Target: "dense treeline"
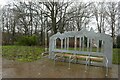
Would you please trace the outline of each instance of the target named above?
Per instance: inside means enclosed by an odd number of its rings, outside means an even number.
[[[115,40],[119,30],[118,29],[118,23],[117,19],[118,13],[118,3],[114,2],[96,2],[98,3],[92,2],[86,2],[88,3],[80,2],[69,2],[65,1],[61,2],[56,2],[48,1],[50,2],[45,2],[31,1],[33,2],[28,1],[24,2],[18,1],[14,1],[14,2],[9,4],[2,7],[1,11],[2,13],[1,18],[2,28],[3,40],[3,44],[18,44],[18,41],[29,42],[30,38],[32,40],[30,41],[35,41],[33,44],[42,45],[44,45],[45,41],[45,34],[47,38],[52,35],[58,32],[58,31],[62,33],[65,31],[71,31],[75,30],[80,31],[83,27],[87,29],[91,28],[89,27],[94,27],[95,29],[95,31],[102,33],[106,33],[112,36],[114,44],[115,44],[116,40]],[[27,41],[23,40],[22,38],[26,39]],[[33,45],[31,44],[33,43],[29,44],[29,45]],[[37,40],[34,39],[36,38]]]

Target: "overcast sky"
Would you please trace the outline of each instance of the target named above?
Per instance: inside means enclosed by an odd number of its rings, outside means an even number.
[[[0,5],[3,6],[13,1],[14,0],[0,0]]]
[[[89,1],[97,1],[98,3],[100,1],[110,2],[111,1],[117,2],[120,1],[120,0],[71,0],[71,1],[83,1],[83,2],[89,2]],[[13,1],[13,0],[0,0],[0,4],[2,6]],[[45,0],[38,0],[38,1],[45,1]],[[21,0],[21,1],[27,1],[27,0]],[[55,0],[55,1],[58,1],[58,0]],[[63,0],[60,0],[63,1]],[[19,0],[20,1],[20,0]],[[32,1],[32,0],[31,0]],[[47,1],[47,0],[46,0]],[[49,1],[49,0],[48,0]]]
[[[0,0],[0,5],[5,5],[7,1],[5,0]]]

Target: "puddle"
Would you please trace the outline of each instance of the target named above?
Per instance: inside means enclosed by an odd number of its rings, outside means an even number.
[[[79,64],[71,64],[71,69],[68,69],[68,63],[62,62],[56,62],[55,66],[53,61],[49,59],[44,58],[42,59],[37,61],[25,63],[26,62],[17,62],[4,59],[2,60],[3,62],[3,70],[2,77],[5,78],[104,78],[105,76],[105,69],[101,67],[97,67],[91,66],[87,68],[87,72],[85,72],[85,65]],[[111,69],[109,69],[108,77],[111,78],[118,78],[118,67],[117,65],[113,65]]]

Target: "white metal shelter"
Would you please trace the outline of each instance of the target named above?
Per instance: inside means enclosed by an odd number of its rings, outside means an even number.
[[[111,67],[112,65],[112,39],[110,35],[107,35],[103,33],[95,33],[91,27],[91,30],[89,31],[85,29],[83,29],[80,31],[70,31],[62,33],[62,34],[59,32],[56,34],[50,37],[49,48],[49,57],[53,59],[54,59],[55,52],[58,52],[62,54],[63,53],[70,53],[75,55],[79,54],[83,54],[91,56],[102,56],[106,58],[106,59],[104,59],[103,63],[107,62],[106,61],[107,58],[108,62],[108,67]],[[75,41],[74,39],[74,50],[69,50],[69,38],[72,38],[70,37],[74,37]],[[56,46],[56,40],[59,38],[61,41],[61,49],[57,49]],[[79,37],[79,50],[75,48],[77,48],[76,44],[78,42],[76,41]],[[85,39],[84,38],[86,37],[87,39],[87,44],[86,47],[84,43]],[[96,51],[95,53],[92,49],[94,48],[92,47],[96,47],[97,50]],[[101,49],[99,46],[100,40],[101,42]],[[85,48],[85,46],[87,50],[86,51],[84,50]],[[106,64],[102,65],[105,66],[106,66]]]

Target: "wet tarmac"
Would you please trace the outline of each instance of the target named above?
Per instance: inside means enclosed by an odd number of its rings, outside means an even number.
[[[5,78],[105,78],[105,68],[101,67],[97,67],[93,66],[88,67],[88,69],[86,73],[85,70],[85,65],[79,64],[71,64],[71,69],[68,69],[68,63],[62,62],[57,62],[55,66],[53,60],[45,58],[42,58],[42,59],[32,62],[27,62],[29,63],[23,62],[19,62],[3,59],[2,60],[2,77]],[[109,69],[108,78],[118,78],[118,65],[113,65],[111,69]]]

